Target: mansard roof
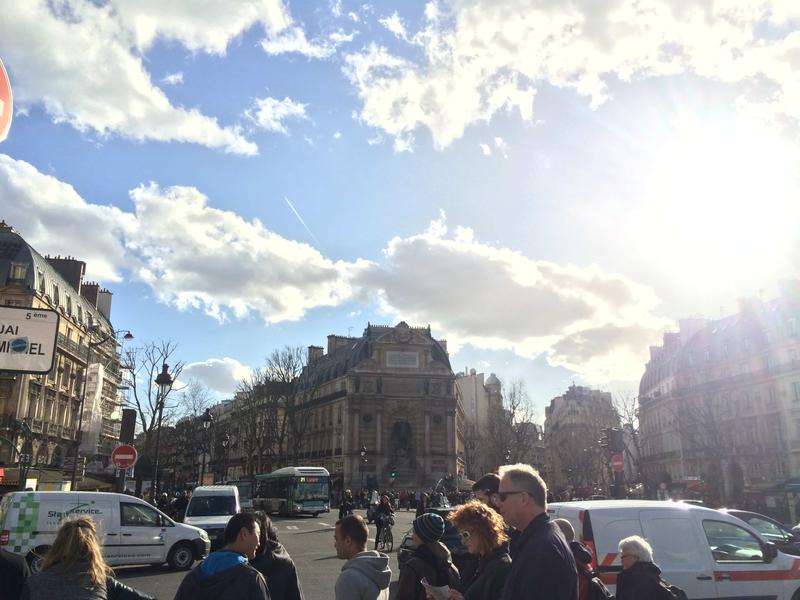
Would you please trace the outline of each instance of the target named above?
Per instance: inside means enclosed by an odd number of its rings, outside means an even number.
[[[348,338],[353,342],[340,345],[331,352],[320,357],[312,364],[305,367],[299,379],[299,386],[300,390],[312,388],[342,376],[358,364],[372,356],[373,346],[378,339],[398,327],[409,327],[403,321],[396,326],[387,326],[368,324],[361,337]],[[415,327],[409,329],[425,335],[432,343],[432,355],[433,359],[444,364],[451,370],[449,357],[442,344],[431,335],[430,327]]]

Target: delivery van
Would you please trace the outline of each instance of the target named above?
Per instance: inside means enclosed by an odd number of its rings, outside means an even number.
[[[780,552],[747,523],[718,511],[688,504],[660,501],[609,500],[554,503],[547,505],[550,518],[566,518],[576,530],[576,538],[590,548],[594,557],[594,566],[610,590],[615,591],[617,573],[622,570],[618,547],[619,540],[636,534],[646,539],[653,548],[654,562],[661,568],[664,579],[684,590],[689,598],[774,598],[778,600],[800,600],[800,559]]]
[[[224,530],[231,517],[241,511],[238,492],[238,488],[234,485],[210,485],[195,488],[187,506],[184,519],[184,523],[203,529],[208,535],[211,541],[211,549],[214,550],[222,546]]]
[[[90,516],[95,523],[104,558],[111,565],[159,564],[166,562],[174,569],[189,569],[195,561],[207,557],[210,547],[210,541],[205,531],[193,526],[177,523],[145,501],[125,494],[97,492],[28,492],[9,492],[0,499],[0,547],[26,558],[33,572],[38,572],[44,555],[53,542],[61,522],[73,516]]]

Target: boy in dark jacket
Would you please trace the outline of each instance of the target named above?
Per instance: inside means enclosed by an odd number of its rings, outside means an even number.
[[[221,600],[231,598],[239,600],[271,600],[263,575],[249,564],[247,560],[254,557],[259,544],[260,526],[251,513],[239,513],[232,517],[225,528],[223,548],[211,554],[197,567],[184,578],[175,596],[175,600]]]
[[[454,588],[460,583],[458,570],[453,564],[449,550],[440,541],[444,534],[445,526],[444,520],[437,513],[426,513],[415,519],[413,523],[413,540],[416,545],[413,555],[403,566],[400,573],[398,586],[395,600],[425,600],[426,594],[421,582],[423,578],[431,585],[436,586],[448,585]]]

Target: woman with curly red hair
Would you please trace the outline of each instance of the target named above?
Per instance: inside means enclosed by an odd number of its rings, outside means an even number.
[[[490,507],[478,501],[471,501],[465,504],[460,505],[448,516],[448,520],[457,528],[462,542],[468,552],[479,557],[478,568],[469,580],[462,582],[461,591],[451,590],[449,600],[493,600],[500,597],[508,574],[511,568],[511,558],[508,551],[507,536],[505,532],[505,524],[501,516]]]

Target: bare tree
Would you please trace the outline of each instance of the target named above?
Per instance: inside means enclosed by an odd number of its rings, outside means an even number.
[[[155,382],[156,377],[162,368],[162,364],[174,363],[169,366],[168,372],[174,381],[178,378],[185,364],[181,361],[176,361],[172,358],[177,348],[177,343],[170,340],[161,340],[157,342],[148,342],[143,346],[127,350],[125,354],[126,366],[129,372],[131,393],[128,398],[129,405],[137,411],[139,425],[144,437],[144,454],[149,456],[154,437],[152,434],[158,426],[159,412],[160,406],[163,402],[163,421],[169,421],[176,406],[168,404],[167,399],[172,389],[171,387],[162,399],[159,389]]]
[[[497,407],[490,411],[486,439],[486,453],[490,463],[495,466],[507,463],[525,462],[529,463],[536,462],[537,446],[541,446],[540,428],[536,425],[535,410],[523,380],[514,380],[509,385],[503,399],[502,407]]]
[[[630,474],[626,473],[628,481],[638,480],[641,475],[641,460],[644,443],[643,434],[640,428],[639,417],[639,398],[632,394],[618,394],[614,401],[614,407],[618,414],[623,432],[624,454],[627,459],[628,464],[632,465],[635,472]]]
[[[190,380],[187,386],[181,391],[178,402],[181,416],[176,423],[174,429],[175,455],[181,458],[181,464],[189,466],[189,474],[199,473],[198,462],[199,449],[205,447],[204,431],[202,425],[201,416],[213,403],[211,392],[207,386],[196,380]]]

